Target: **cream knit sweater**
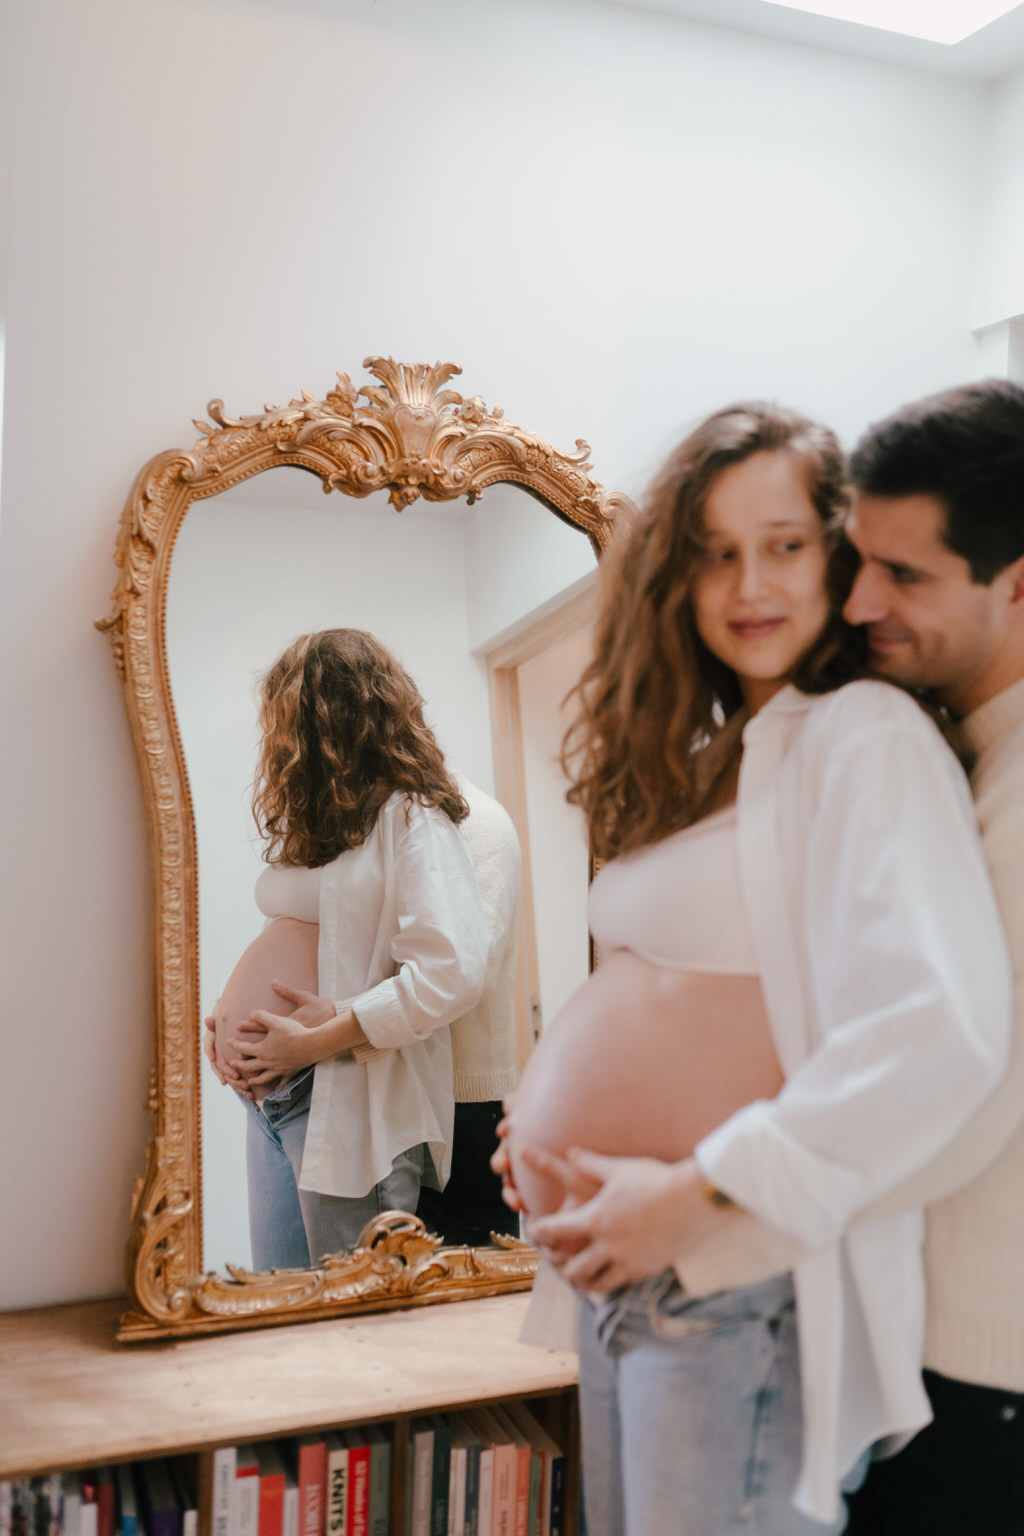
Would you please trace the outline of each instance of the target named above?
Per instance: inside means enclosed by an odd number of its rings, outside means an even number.
[[[516,1027],[515,1014],[516,922],[520,897],[521,863],[519,843],[512,819],[500,804],[459,774],[458,786],[470,809],[470,815],[460,826],[473,866],[490,935],[490,947],[483,993],[475,1008],[451,1025],[455,1102],[490,1102],[502,1099],[516,1086]]]
[[[971,778],[982,841],[1012,953],[1015,992],[1014,1027],[1009,1070],[998,1088],[946,1150],[926,1168],[863,1214],[875,1218],[920,1204],[927,1206],[925,1254],[927,1289],[925,1365],[947,1376],[974,1384],[1024,1392],[1024,678],[979,708],[964,724],[977,758]],[[685,1288],[696,1294],[752,1283],[793,1266],[801,1247],[739,1210],[717,1238],[682,1253],[675,1264]]]

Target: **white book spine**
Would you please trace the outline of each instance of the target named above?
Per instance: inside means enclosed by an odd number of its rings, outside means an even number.
[[[259,1476],[249,1475],[236,1479],[235,1517],[237,1523],[236,1536],[258,1536],[259,1498]]]
[[[237,1461],[237,1452],[235,1446],[218,1448],[214,1453],[213,1471],[212,1536],[237,1536],[232,1528],[233,1498]]]
[[[299,1526],[299,1489],[297,1484],[289,1481],[285,1489],[283,1511],[283,1536],[298,1536]]]

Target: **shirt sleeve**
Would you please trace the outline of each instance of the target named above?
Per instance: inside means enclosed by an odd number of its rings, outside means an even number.
[[[808,834],[802,947],[806,955],[812,1020],[819,1044],[789,1078],[776,1099],[747,1105],[699,1144],[695,1156],[705,1176],[773,1230],[813,1247],[836,1239],[853,1217],[937,1156],[994,1087],[1007,1063],[1011,986],[1007,949],[981,851],[966,783],[952,756],[923,716],[919,724],[890,720],[842,735],[828,756]]]
[[[461,1016],[476,1004],[482,992],[488,955],[488,931],[469,855],[455,825],[440,811],[409,800],[395,815],[392,826],[398,928],[390,944],[395,974],[351,1000],[350,1004],[371,1046],[389,1051],[412,1043]]]

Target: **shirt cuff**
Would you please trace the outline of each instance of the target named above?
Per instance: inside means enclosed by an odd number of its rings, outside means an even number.
[[[358,1044],[351,1048],[350,1053],[353,1059],[362,1063],[384,1057],[392,1053],[390,1049],[378,1047],[368,1041]],[[333,1002],[338,1017],[349,1011],[354,1011],[352,998]]]
[[[354,1013],[370,1044],[382,1051],[394,1050],[417,1042],[422,1038],[409,1024],[403,1011],[393,979],[389,979],[351,1000],[348,1005]]]

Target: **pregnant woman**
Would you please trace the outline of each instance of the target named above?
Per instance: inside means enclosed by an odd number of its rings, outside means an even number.
[[[288,647],[263,681],[260,702],[261,748],[252,804],[268,867],[257,880],[256,900],[268,923],[237,965],[208,1023],[207,1051],[223,1079],[238,1087],[247,1103],[247,1178],[254,1267],[303,1266],[356,1242],[367,1220],[387,1208],[415,1211],[421,1182],[443,1189],[450,1167],[454,1107],[449,1024],[474,1006],[483,987],[489,936],[470,859],[457,827],[469,811],[422,716],[422,697],[395,657],[369,633],[340,628],[304,636]]]
[[[516,1186],[539,1245],[579,1290],[585,1505],[590,1536],[791,1536],[844,1529],[843,1485],[856,1482],[867,1448],[886,1437],[909,1437],[930,1415],[919,1377],[924,1309],[920,1211],[852,1224],[861,1211],[940,1150],[994,1085],[1005,1063],[1010,1003],[1009,965],[962,771],[932,719],[903,691],[863,677],[856,635],[839,618],[851,566],[838,532],[845,499],[842,457],[831,433],[794,414],[755,403],[717,412],[680,446],[653,490],[647,511],[606,561],[594,659],[583,677],[569,755],[594,854],[605,863],[592,888],[591,921],[602,964],[546,1034],[517,1092],[508,1141]],[[799,1263],[751,1252],[748,1272],[774,1278],[717,1291],[700,1265],[706,1244],[746,1212],[749,1227]],[[534,1337],[544,1330],[544,1285],[537,1286]]]

